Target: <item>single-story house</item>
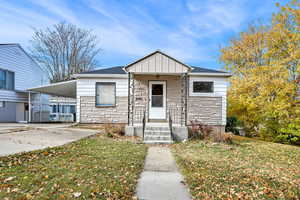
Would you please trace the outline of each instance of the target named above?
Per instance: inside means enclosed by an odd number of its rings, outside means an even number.
[[[77,123],[115,123],[126,124],[126,134],[143,136],[145,141],[154,142],[166,141],[170,143],[170,137],[173,136],[181,140],[187,138],[187,125],[194,120],[213,126],[215,131],[224,131],[226,123],[226,110],[227,102],[226,98],[228,79],[231,75],[227,72],[190,66],[158,50],[125,66],[120,66],[86,72],[74,75],[75,80],[55,84],[32,89],[30,90],[56,95],[72,97],[77,99],[76,117]]]

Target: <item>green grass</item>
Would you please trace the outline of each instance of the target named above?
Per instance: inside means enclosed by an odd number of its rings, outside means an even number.
[[[79,196],[78,199],[132,199],[135,189],[138,177],[142,170],[147,149],[146,145],[136,144],[126,141],[118,141],[101,136],[97,136],[85,139],[60,147],[26,153],[5,157],[0,157],[0,199],[73,199],[76,192]]]
[[[234,136],[235,145],[215,144],[208,142],[198,141],[194,141],[172,145],[172,150],[175,155],[179,167],[185,178],[194,199],[300,199],[300,148],[293,146],[260,141]]]

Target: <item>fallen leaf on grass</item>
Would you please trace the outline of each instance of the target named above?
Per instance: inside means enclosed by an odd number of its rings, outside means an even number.
[[[180,183],[183,183],[181,184],[186,185],[185,181],[180,181]]]
[[[13,177],[9,177],[4,180],[5,183],[12,180],[16,178],[14,175]]]
[[[76,198],[80,197],[81,196],[81,192],[76,192],[72,194],[74,195],[73,196]]]

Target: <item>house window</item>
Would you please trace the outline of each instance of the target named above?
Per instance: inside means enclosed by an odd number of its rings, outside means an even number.
[[[4,101],[0,101],[0,108],[4,108],[5,106],[5,102]]]
[[[51,105],[52,109],[52,113],[57,113],[57,105]]]
[[[7,71],[7,78],[6,85],[6,89],[10,90],[14,90],[15,89],[14,84],[15,79],[14,76],[14,72]]]
[[[76,113],[75,105],[70,105],[70,113]]]
[[[0,89],[6,89],[6,71],[0,69]]]
[[[196,81],[194,82],[193,83],[193,92],[196,93],[213,93],[214,89],[213,91],[214,83],[212,82]]]
[[[115,106],[116,92],[116,85],[115,83],[107,82],[101,82],[96,83],[96,106]]]
[[[15,80],[15,77],[14,72],[9,71],[0,69],[0,89],[14,90],[15,88],[14,84]]]

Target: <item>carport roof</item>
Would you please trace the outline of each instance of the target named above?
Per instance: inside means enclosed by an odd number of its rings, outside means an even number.
[[[37,92],[51,95],[58,96],[74,98],[76,98],[76,80],[70,80],[72,81],[67,81],[56,83],[46,85],[32,88],[28,89],[28,91],[35,92]]]

